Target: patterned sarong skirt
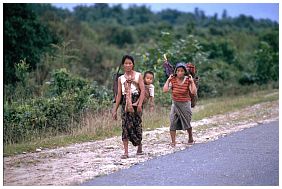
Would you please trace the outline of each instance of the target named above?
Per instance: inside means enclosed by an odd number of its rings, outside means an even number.
[[[132,107],[134,108],[134,112],[125,112],[126,96],[125,94],[122,99],[122,107],[121,111],[122,125],[122,140],[129,140],[135,146],[137,146],[141,144],[142,138],[142,112],[137,112],[137,108],[136,106]],[[139,96],[139,95],[132,94],[132,103],[136,102],[138,100]]]

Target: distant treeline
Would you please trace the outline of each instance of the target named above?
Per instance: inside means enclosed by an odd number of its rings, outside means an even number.
[[[213,16],[206,16],[204,11],[196,8],[194,13],[186,13],[175,10],[168,9],[155,13],[145,6],[138,6],[134,5],[124,10],[121,5],[110,6],[102,3],[89,6],[76,6],[72,12],[65,9],[56,8],[49,4],[4,4],[4,40],[5,84],[15,83],[18,79],[15,74],[15,64],[25,59],[30,66],[29,72],[39,67],[44,74],[38,74],[42,77],[37,79],[40,83],[48,77],[48,69],[59,67],[53,63],[46,68],[42,68],[46,63],[46,54],[57,57],[58,49],[64,51],[65,55],[70,55],[73,57],[56,64],[64,64],[70,68],[75,65],[75,72],[95,80],[99,83],[109,85],[108,75],[112,68],[116,67],[124,53],[130,53],[134,51],[141,53],[146,53],[146,48],[155,47],[160,38],[161,31],[171,33],[176,40],[184,38],[188,35],[194,35],[203,47],[203,51],[209,53],[208,59],[218,59],[227,63],[237,61],[238,64],[255,64],[254,57],[255,52],[260,46],[262,42],[266,42],[274,52],[278,52],[278,23],[267,19],[263,19],[257,20],[250,16],[241,15],[235,18],[228,17],[228,11],[223,11],[220,20],[217,14]],[[254,68],[246,70],[251,75],[253,75]]]

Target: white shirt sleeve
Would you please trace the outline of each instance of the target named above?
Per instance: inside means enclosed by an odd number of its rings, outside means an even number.
[[[149,93],[151,97],[154,97],[154,85],[151,84],[149,88]]]

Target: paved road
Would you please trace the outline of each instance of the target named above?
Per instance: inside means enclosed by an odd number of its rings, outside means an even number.
[[[215,141],[203,144],[197,144],[182,151],[167,155],[133,166],[130,168],[116,172],[107,176],[99,177],[91,181],[85,183],[82,185],[105,185],[118,186],[122,185],[131,186],[152,186],[160,186],[164,185],[169,186],[179,186],[208,185],[210,186],[223,185],[227,186],[232,185],[242,186],[249,185],[275,186],[279,185],[279,121],[271,123],[244,130],[219,139]]]

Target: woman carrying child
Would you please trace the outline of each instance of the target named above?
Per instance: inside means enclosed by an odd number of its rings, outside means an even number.
[[[192,132],[191,121],[192,114],[191,105],[191,98],[189,94],[189,90],[193,96],[197,93],[197,89],[195,85],[194,81],[191,75],[187,76],[188,72],[184,63],[178,63],[175,68],[174,73],[170,75],[165,84],[163,88],[163,92],[168,92],[171,88],[172,92],[172,103],[170,117],[170,124],[171,146],[175,147],[176,143],[176,130],[187,130],[188,136],[188,144],[194,143]]]
[[[134,71],[134,60],[132,56],[126,55],[122,59],[122,64],[124,68],[124,74],[118,78],[118,91],[115,105],[112,113],[115,120],[117,119],[117,110],[121,102],[122,106],[121,114],[122,122],[122,139],[124,147],[124,153],[121,158],[123,159],[128,158],[128,141],[130,141],[134,146],[138,146],[137,151],[137,155],[143,154],[142,147],[142,105],[143,103],[145,90],[143,78],[141,73]],[[138,104],[133,104],[137,101],[138,99]]]

